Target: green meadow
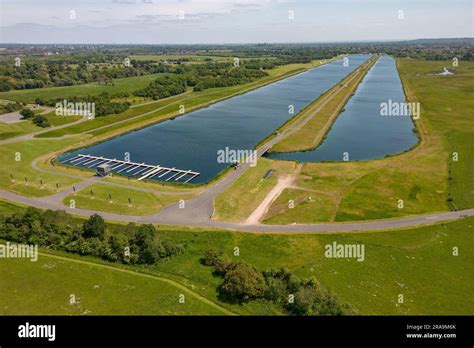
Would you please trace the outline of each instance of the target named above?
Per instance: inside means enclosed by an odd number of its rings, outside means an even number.
[[[4,140],[10,138],[20,136],[26,134],[32,133],[36,131],[42,130],[44,128],[39,127],[34,124],[29,120],[25,120],[17,123],[10,124],[0,123],[0,140]]]
[[[0,292],[3,296],[0,300],[0,315],[222,315],[226,312],[187,289],[166,279],[130,271],[111,268],[105,266],[41,254],[36,262],[32,262],[28,259],[6,259],[0,260],[0,272],[2,279],[0,286]]]
[[[265,301],[251,301],[242,305],[223,302],[218,299],[216,289],[223,279],[212,275],[212,268],[201,265],[199,261],[205,250],[212,248],[222,251],[232,260],[250,263],[260,270],[287,268],[303,279],[313,277],[351,307],[355,314],[364,315],[474,315],[474,298],[466,295],[474,292],[474,273],[471,266],[474,261],[474,217],[443,224],[392,231],[355,233],[261,234],[186,228],[158,227],[157,235],[185,245],[184,253],[148,267],[115,264],[92,258],[43,250],[60,258],[41,254],[39,261],[0,259],[0,274],[8,276],[0,284],[0,314],[125,314],[203,314],[278,315],[283,313]],[[364,256],[362,261],[352,258],[328,258],[324,256],[325,246],[334,243],[364,245]],[[1,211],[9,213],[23,208],[0,202]],[[80,299],[80,305],[71,306],[68,301],[71,293]],[[185,306],[180,306],[176,298],[181,293],[186,294]],[[119,225],[110,225],[111,230],[123,228]],[[239,256],[234,255],[235,248],[239,248]],[[401,294],[404,301],[398,302]]]
[[[0,187],[23,195],[40,197],[53,194],[65,188],[81,181],[81,180],[49,173],[40,172],[32,167],[32,161],[42,155],[58,150],[75,143],[79,139],[67,139],[58,141],[33,140],[9,144],[0,146],[0,160],[2,164],[0,168]]]
[[[178,201],[181,199],[186,200],[192,198],[190,194],[174,195],[164,194],[142,191],[131,188],[118,187],[102,184],[93,184],[84,189],[66,197],[63,202],[66,206],[70,206],[73,201],[76,208],[83,208],[98,211],[102,211],[128,215],[149,215],[158,211],[162,208]]]

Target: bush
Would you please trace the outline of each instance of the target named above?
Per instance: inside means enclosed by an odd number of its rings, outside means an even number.
[[[36,125],[40,127],[47,128],[45,127],[50,127],[50,124],[48,120],[45,116],[41,115],[35,115],[32,120],[32,122]]]
[[[294,295],[294,303],[288,303],[285,307],[290,314],[304,316],[331,316],[335,315],[337,316],[346,314],[348,311],[348,307],[340,303],[336,296],[332,294],[328,291],[321,288],[319,284],[312,283],[302,286]]]
[[[27,119],[31,118],[35,115],[33,111],[32,112],[29,108],[25,108],[21,110],[20,113],[21,114],[23,119]]]

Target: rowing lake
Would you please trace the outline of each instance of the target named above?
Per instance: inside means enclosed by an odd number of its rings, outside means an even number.
[[[378,60],[359,85],[355,93],[347,103],[344,110],[338,117],[320,146],[311,151],[287,153],[275,153],[265,154],[269,158],[293,160],[304,162],[339,161],[343,161],[345,152],[348,160],[366,160],[379,158],[403,152],[409,149],[418,142],[418,138],[414,132],[414,124],[410,116],[381,116],[381,103],[388,103],[390,99],[394,103],[402,103],[406,102],[401,81],[393,57],[383,55]]]
[[[350,55],[347,66],[343,60],[338,60],[243,94],[214,104],[202,109],[191,112],[181,117],[146,127],[123,135],[102,143],[65,154],[58,159],[63,162],[79,154],[83,154],[123,160],[126,153],[130,153],[130,161],[194,171],[201,174],[189,183],[203,183],[210,180],[227,167],[229,163],[217,163],[217,152],[226,148],[237,150],[253,149],[256,144],[278,128],[293,115],[289,113],[289,106],[294,105],[294,115],[336,84],[370,57],[367,53],[360,55]],[[167,180],[166,175],[158,180]]]

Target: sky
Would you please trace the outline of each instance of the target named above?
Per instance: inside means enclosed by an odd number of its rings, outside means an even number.
[[[256,43],[309,42],[404,40],[427,38],[473,37],[474,0],[0,0],[0,42],[5,43],[138,44]]]

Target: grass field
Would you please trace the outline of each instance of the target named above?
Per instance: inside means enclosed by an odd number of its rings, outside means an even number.
[[[35,263],[25,259],[5,259],[0,261],[0,271],[2,278],[0,285],[0,294],[4,294],[0,300],[0,315],[6,315],[221,315],[227,313],[197,296],[182,286],[172,284],[166,279],[99,266],[93,264],[79,263],[73,260],[61,259],[42,254]],[[71,304],[69,299],[72,294],[75,298],[75,303]],[[179,303],[180,295],[184,295],[184,303]]]
[[[78,141],[78,139],[67,139],[59,141],[52,141],[32,140],[18,143],[14,143],[0,146],[0,160],[2,164],[0,168],[0,187],[27,196],[45,196],[50,195],[69,186],[82,180],[53,174],[39,172],[32,168],[31,164],[34,159],[42,155],[65,147]],[[55,186],[59,184],[59,189]]]
[[[33,124],[29,119],[24,121],[12,124],[8,124],[0,123],[0,140],[2,140],[27,134],[44,129]]]
[[[274,224],[287,224],[297,222],[303,218],[303,219],[309,223],[314,223],[330,221],[333,216],[333,202],[330,196],[316,192],[312,192],[307,190],[289,189],[285,189],[278,198],[277,198],[263,218],[263,223]],[[289,208],[289,202],[292,201],[295,206],[299,206],[297,210],[293,208]]]
[[[2,140],[27,134],[48,129],[36,126],[31,120],[26,120],[21,122],[12,124],[8,124],[0,123],[0,140]],[[58,126],[73,122],[79,119],[81,116],[56,116],[51,114],[45,115],[47,118],[51,126]]]
[[[20,90],[14,90],[0,93],[0,98],[5,99],[30,103],[34,103],[37,98],[45,100],[63,98],[65,99],[78,96],[97,95],[107,91],[110,94],[136,91],[144,88],[160,74],[151,74],[147,75],[127,78],[113,79],[113,85],[100,85],[97,83],[90,83],[76,86],[56,87],[52,87],[36,89]]]
[[[83,208],[98,211],[102,211],[128,215],[148,215],[157,212],[162,208],[173,203],[177,202],[181,199],[186,200],[191,198],[191,195],[175,195],[157,194],[150,192],[146,192],[122,187],[118,187],[102,184],[94,184],[80,191],[73,195],[68,196],[62,202],[69,207],[72,199],[74,201],[76,208]]]
[[[152,112],[158,109],[163,108],[171,104],[175,104],[182,99],[186,98],[187,94],[184,94],[143,105],[139,105],[129,109],[122,113],[100,117],[97,117],[86,122],[61,129],[49,131],[38,136],[42,138],[57,137],[69,134],[77,134],[92,131],[100,127],[107,127],[117,122],[126,121],[143,114]],[[177,111],[178,106],[174,107]]]
[[[39,262],[0,259],[0,274],[8,274],[7,281],[0,283],[0,313],[5,314],[204,314],[220,314],[217,309],[195,301],[186,295],[186,307],[176,306],[176,295],[184,292],[152,278],[140,280],[142,276],[96,267],[89,262],[160,277],[176,283],[232,312],[244,315],[269,315],[282,314],[277,308],[260,300],[241,305],[219,302],[215,289],[223,280],[212,275],[212,269],[200,264],[199,260],[207,249],[212,248],[223,251],[230,259],[251,263],[260,270],[287,267],[300,277],[314,277],[336,294],[343,302],[348,303],[357,315],[451,315],[474,315],[474,297],[465,295],[474,292],[474,273],[471,266],[474,261],[474,217],[444,224],[395,231],[336,234],[323,233],[286,235],[245,233],[199,229],[159,227],[157,234],[185,245],[185,253],[146,268],[107,263],[93,258],[57,253],[86,263],[74,263],[67,260],[49,259],[41,254]],[[333,259],[324,257],[324,246],[334,242],[348,244],[363,244],[365,249],[364,262],[345,258]],[[80,298],[80,306],[69,306],[68,301],[71,292]],[[0,202],[1,211],[15,211],[19,208]],[[234,247],[240,248],[240,256],[233,256]],[[459,256],[453,255],[453,247],[458,247]],[[404,303],[397,302],[400,293],[404,298]]]
[[[447,62],[431,62],[407,59],[396,61],[409,101],[419,101],[421,105],[421,119],[416,122],[421,138],[420,144],[412,150],[400,155],[378,160],[369,161],[322,163],[304,163],[295,184],[299,189],[316,191],[328,198],[324,202],[325,206],[308,208],[315,205],[298,198],[298,194],[286,193],[295,200],[294,208],[285,210],[281,200],[275,202],[269,211],[277,214],[269,216],[271,222],[288,223],[298,222],[302,223],[318,221],[327,214],[320,215],[322,210],[329,209],[332,213],[327,221],[344,221],[389,218],[433,212],[450,210],[448,199],[450,192],[456,209],[474,207],[474,146],[471,140],[474,135],[474,127],[470,119],[474,105],[474,62],[465,62],[458,67],[454,76],[438,76],[429,74],[450,63]],[[218,197],[218,202],[225,202],[227,198],[239,192],[244,179],[240,178],[231,188]],[[234,213],[228,211],[226,215],[245,216],[249,208],[236,204]],[[246,185],[248,191],[253,191],[255,195],[260,194],[256,182],[248,181]],[[458,151],[460,161],[452,162],[452,151]],[[399,200],[403,200],[403,208],[398,207]],[[310,213],[314,208],[314,215]],[[260,162],[257,167],[264,164]]]
[[[192,238],[181,232],[172,232],[173,237],[186,241],[190,239],[194,242],[187,244],[186,253],[158,266],[164,272],[179,274],[185,278],[208,283],[215,280],[207,269],[196,265],[203,250],[212,247],[223,250],[230,258],[234,247],[240,247],[240,260],[251,263],[259,269],[287,267],[302,277],[314,276],[343,300],[351,305],[357,314],[474,314],[474,300],[465,296],[474,290],[474,274],[469,266],[474,260],[473,246],[474,218],[464,220],[442,225],[387,232],[345,234],[265,235],[226,232],[218,233],[195,232]],[[362,263],[352,259],[328,259],[323,256],[325,245],[333,242],[365,245],[365,259]],[[241,313],[247,313],[258,310],[261,315],[267,310],[253,303],[239,308]],[[397,295],[403,293],[406,301],[403,305],[397,305]],[[459,256],[452,256],[452,249],[455,245],[461,250]]]

